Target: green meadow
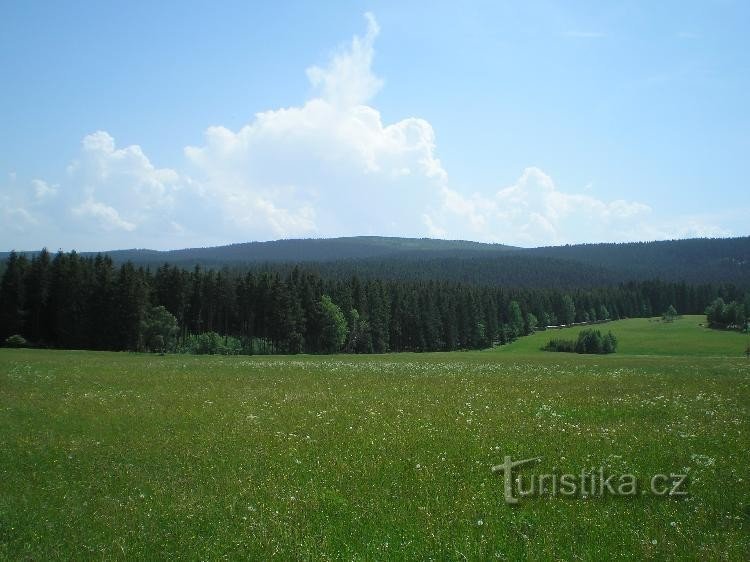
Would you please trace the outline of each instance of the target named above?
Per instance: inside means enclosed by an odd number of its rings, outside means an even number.
[[[478,352],[431,354],[233,357],[0,349],[0,558],[10,560],[131,559],[426,560],[747,560],[750,555],[750,364],[743,354],[748,336],[700,328],[701,317],[685,317],[671,324],[639,319],[603,324],[619,338],[618,353],[603,357],[538,351],[549,338],[563,336],[567,330],[539,333],[502,348]],[[507,455],[517,459],[540,456],[543,460],[525,472],[578,472],[603,467],[611,474],[631,473],[646,481],[654,474],[688,473],[687,496],[526,497],[513,507],[503,500],[503,478],[490,470]]]
[[[609,322],[591,326],[580,326],[542,331],[520,339],[510,345],[496,348],[499,352],[517,354],[536,354],[551,338],[576,339],[579,331],[592,327],[604,333],[611,330],[618,339],[618,355],[689,356],[744,357],[746,348],[750,342],[750,336],[734,331],[724,331],[705,327],[706,317],[702,315],[687,315],[672,322],[664,322],[659,318],[638,318]]]

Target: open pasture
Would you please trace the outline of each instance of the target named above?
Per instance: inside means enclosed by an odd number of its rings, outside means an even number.
[[[499,352],[517,354],[536,354],[550,339],[559,338],[575,340],[581,330],[592,327],[604,333],[611,330],[616,336],[619,342],[617,355],[688,356],[721,357],[745,357],[745,351],[750,342],[750,336],[736,331],[727,331],[712,329],[705,326],[706,317],[702,315],[686,315],[672,322],[665,322],[658,318],[637,318],[603,323],[590,326],[578,326],[540,331],[518,340],[511,345],[495,348]]]
[[[0,349],[0,559],[168,559],[176,551],[191,559],[524,559],[747,559],[750,540],[750,362],[739,356],[717,357],[628,354],[628,336],[621,322],[602,326],[620,335],[622,353],[604,356],[533,352],[533,336],[500,351],[369,356],[221,357]],[[689,497],[529,497],[512,507],[503,501],[503,479],[489,470],[506,456],[544,458],[533,470],[573,472],[600,467],[645,478],[657,473],[688,472]]]

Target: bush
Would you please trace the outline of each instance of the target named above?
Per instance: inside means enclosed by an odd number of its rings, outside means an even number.
[[[179,349],[180,353],[196,354],[201,355],[205,354],[214,355],[236,355],[242,353],[243,349],[241,341],[237,338],[230,336],[222,336],[215,332],[207,332],[199,334],[192,334],[187,337],[182,345]]]
[[[599,330],[587,329],[580,332],[576,343],[575,350],[577,353],[586,354],[599,354],[603,352],[603,339]]]
[[[562,352],[575,352],[576,342],[572,340],[558,339],[551,339],[542,349],[543,351]]]
[[[22,336],[18,334],[15,334],[8,337],[4,342],[6,347],[18,348],[22,348],[27,346],[28,344],[27,340]]]
[[[576,341],[571,340],[557,339],[551,340],[541,349],[545,351],[562,352],[574,352],[582,354],[604,354],[615,353],[617,346],[617,338],[610,332],[603,336],[599,330],[591,329],[585,329],[580,332]]]
[[[604,335],[603,342],[603,349],[602,353],[607,354],[616,352],[617,347],[618,343],[616,337],[609,331],[605,337]]]

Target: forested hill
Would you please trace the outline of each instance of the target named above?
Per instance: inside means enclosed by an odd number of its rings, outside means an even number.
[[[164,263],[190,268],[197,265],[209,268],[256,268],[290,269],[292,264],[305,263],[325,277],[344,278],[354,275],[377,279],[442,280],[474,284],[550,288],[607,286],[630,280],[660,279],[666,281],[693,283],[729,283],[750,288],[750,237],[719,239],[697,239],[634,243],[573,245],[524,249],[511,246],[464,241],[376,237],[352,237],[348,238],[282,240],[270,242],[256,242],[209,248],[198,248],[168,251],[138,250],[119,250],[106,253],[117,263],[132,262],[137,265],[155,267]]]
[[[737,283],[750,280],[750,237],[718,239],[695,239],[626,243],[605,243],[542,247],[523,250],[526,255],[548,257],[600,267],[623,275],[628,274],[635,278],[643,279],[659,277],[670,280],[691,280],[698,282],[717,280]]]
[[[138,265],[147,265],[168,263],[181,266],[191,266],[199,264],[205,266],[216,266],[279,262],[293,263],[308,262],[326,262],[335,260],[417,256],[446,257],[470,254],[479,255],[494,255],[518,249],[510,246],[467,241],[367,236],[321,239],[288,239],[264,242],[239,243],[223,246],[162,251],[142,249],[115,250],[104,252],[117,263],[132,262]],[[94,256],[97,252],[78,252],[84,256]],[[8,252],[0,254],[0,259],[7,258]],[[30,256],[38,252],[24,252]]]

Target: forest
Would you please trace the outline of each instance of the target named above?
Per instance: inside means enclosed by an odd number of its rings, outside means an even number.
[[[107,255],[82,256],[74,252],[51,255],[45,250],[29,257],[14,252],[9,255],[0,283],[0,342],[16,333],[35,346],[77,349],[108,350],[132,350],[179,349],[197,338],[232,338],[234,353],[331,353],[335,352],[378,353],[393,351],[443,351],[484,348],[505,343],[548,326],[661,314],[671,306],[685,314],[703,313],[710,302],[737,302],[746,316],[750,313],[750,293],[729,284],[690,284],[658,281],[633,281],[599,287],[568,289],[473,284],[447,279],[377,278],[348,275],[349,271],[329,270],[327,275],[303,265],[268,264],[251,268],[186,268],[165,264],[153,269],[126,262],[118,265]],[[154,325],[165,323],[170,326],[157,346],[153,341]]]
[[[750,237],[714,239],[706,238],[644,242],[586,244],[531,248],[521,248],[504,245],[464,241],[368,236],[326,239],[292,239],[234,244],[223,246],[162,251],[136,249],[105,252],[117,266],[129,261],[138,266],[156,268],[166,263],[190,270],[196,265],[211,269],[233,268],[262,270],[273,264],[274,270],[289,272],[298,263],[326,277],[356,276],[374,279],[442,280],[481,285],[499,285],[516,287],[573,288],[616,285],[628,280],[648,281],[653,279],[694,284],[729,283],[750,288]],[[9,255],[0,252],[0,274]],[[79,254],[93,259],[97,253]],[[40,252],[24,252],[30,258]]]

